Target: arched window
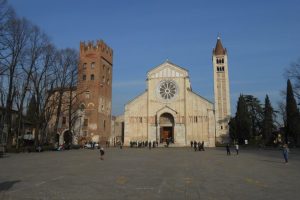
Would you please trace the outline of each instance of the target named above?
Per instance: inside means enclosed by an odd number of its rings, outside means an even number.
[[[224,59],[222,57],[222,63],[224,63]]]
[[[94,74],[91,74],[91,80],[94,80]]]
[[[80,105],[80,110],[83,111],[84,111],[85,107],[85,105],[83,104]]]

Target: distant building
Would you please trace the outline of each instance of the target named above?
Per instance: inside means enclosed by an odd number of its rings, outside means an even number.
[[[110,140],[111,130],[111,119],[112,85],[113,50],[101,40],[95,43],[91,42],[86,43],[82,42],[80,44],[80,61],[78,67],[78,82],[74,91],[72,91],[72,95],[77,95],[78,99],[73,106],[78,108],[74,115],[74,121],[73,130],[69,130],[69,126],[68,124],[69,118],[66,108],[61,114],[59,122],[57,137],[60,144],[64,143],[67,134],[71,135],[72,139],[72,143],[80,143],[80,141],[87,142],[104,142]],[[54,123],[54,119],[53,119],[49,125],[49,129],[53,129]],[[68,98],[70,91],[66,89],[65,96],[64,98]]]
[[[112,117],[111,132],[110,140],[109,140],[111,145],[119,145],[123,140],[124,142],[124,115],[119,115],[121,116],[114,116]]]
[[[143,93],[132,100],[125,105],[124,120],[124,144],[129,145],[131,141],[156,141],[162,143],[169,141],[176,146],[189,146],[191,141],[204,142],[205,146],[214,147],[216,142],[226,142],[229,138],[229,129],[228,124],[230,116],[230,100],[228,68],[227,50],[223,48],[220,38],[218,36],[216,46],[213,50],[212,58],[214,75],[214,89],[215,103],[211,102],[193,91],[192,89],[188,70],[169,61],[167,61],[151,69],[147,74],[146,82],[147,88]]]
[[[92,140],[96,142],[109,140],[111,132],[112,87],[113,51],[111,48],[102,41],[97,41],[95,45],[91,42],[87,43],[80,43],[80,63],[78,67],[78,90],[83,92],[80,97],[82,112],[82,132],[84,136],[88,136],[92,138]]]

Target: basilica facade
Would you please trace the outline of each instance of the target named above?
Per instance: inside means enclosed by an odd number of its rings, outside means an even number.
[[[227,54],[227,50],[222,46],[221,39],[218,37],[216,46],[213,50],[212,60],[214,75],[214,103],[208,100],[192,90],[191,83],[188,70],[177,65],[169,61],[167,61],[151,69],[147,74],[146,82],[147,88],[143,93],[132,100],[125,105],[124,120],[124,145],[129,145],[131,141],[155,141],[162,143],[169,141],[175,146],[186,146],[190,144],[190,141],[204,141],[205,146],[214,147],[217,141],[221,143],[228,141],[228,132],[229,130],[228,123],[230,116],[230,99],[228,69]]]

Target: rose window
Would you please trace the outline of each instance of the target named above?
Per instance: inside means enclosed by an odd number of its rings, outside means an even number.
[[[160,85],[159,89],[159,93],[162,98],[166,100],[170,100],[171,99],[176,95],[177,89],[176,85],[173,81],[167,80],[168,81],[163,81]]]

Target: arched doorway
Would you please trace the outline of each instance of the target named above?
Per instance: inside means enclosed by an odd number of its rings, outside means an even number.
[[[174,141],[174,117],[169,113],[164,113],[159,117],[160,133],[160,143],[166,142],[168,140],[173,143]]]
[[[66,131],[65,131],[63,135],[64,143],[66,149],[69,149],[72,143],[72,138],[73,140],[72,136],[72,132],[68,130]]]

